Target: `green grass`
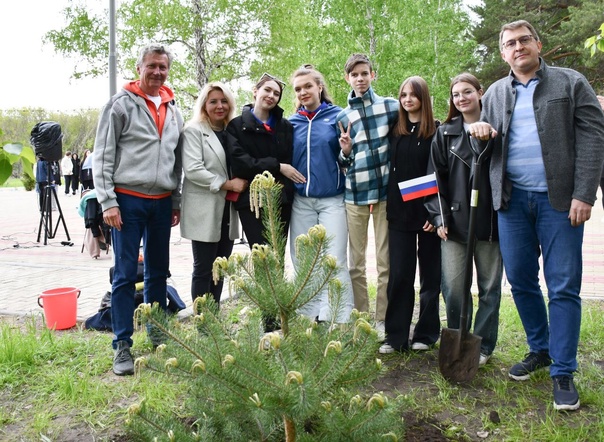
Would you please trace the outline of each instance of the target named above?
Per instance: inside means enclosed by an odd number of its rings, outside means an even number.
[[[490,435],[486,440],[509,441],[604,441],[604,329],[602,325],[603,304],[595,301],[584,302],[579,358],[580,369],[575,378],[581,397],[581,410],[570,413],[556,412],[552,407],[551,381],[546,370],[537,373],[527,382],[514,382],[507,377],[507,369],[523,357],[527,350],[523,331],[511,298],[507,295],[502,299],[499,343],[493,357],[469,385],[452,385],[442,378],[434,362],[436,350],[430,354],[380,355],[390,370],[395,386],[385,393],[401,397],[404,408],[400,413],[406,416],[411,413],[419,419],[427,419],[451,440],[479,440],[477,433],[482,430]],[[6,318],[0,322],[0,394],[3,399],[0,405],[0,440],[38,441],[119,440],[137,440],[127,433],[128,407],[144,398],[165,413],[177,413],[182,409],[184,387],[144,369],[139,376],[119,378],[111,373],[111,334],[76,329],[55,333],[44,328],[41,318],[18,319]],[[135,332],[134,357],[151,353],[151,347],[143,332]],[[495,412],[500,416],[501,423],[491,422],[488,415]]]

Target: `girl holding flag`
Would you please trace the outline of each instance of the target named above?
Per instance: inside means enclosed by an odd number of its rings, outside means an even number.
[[[469,222],[473,156],[467,132],[470,124],[479,121],[481,112],[481,99],[483,91],[478,80],[472,74],[462,73],[453,79],[451,85],[450,106],[447,118],[438,129],[431,146],[431,161],[429,172],[435,171],[438,181],[439,194],[426,198],[426,207],[430,214],[431,223],[436,226],[438,235],[441,239],[442,267],[442,291],[445,300],[448,328],[459,329],[461,302],[464,292],[464,281],[466,250]],[[483,166],[476,213],[476,244],[474,252],[474,261],[476,269],[479,303],[474,324],[474,333],[482,338],[479,364],[484,365],[490,358],[497,342],[502,274],[502,258],[499,250],[497,216],[493,209],[489,176],[489,160]],[[472,322],[472,302],[468,306],[469,328]]]
[[[431,139],[436,131],[437,123],[434,119],[428,86],[423,78],[415,76],[406,79],[401,85],[399,93],[399,117],[390,139],[390,170],[387,203],[387,211],[390,258],[390,274],[387,291],[388,301],[385,321],[386,341],[378,350],[382,354],[409,350],[410,328],[414,310],[415,294],[414,284],[417,265],[419,261],[420,285],[420,307],[419,316],[411,341],[411,349],[417,351],[428,350],[438,339],[440,334],[439,301],[441,272],[440,251],[440,240],[435,233],[435,227],[428,221],[429,215],[424,206],[424,195],[435,190],[429,179],[412,188],[410,197],[403,200],[402,193],[406,188],[402,183],[409,180],[425,177],[429,160]]]

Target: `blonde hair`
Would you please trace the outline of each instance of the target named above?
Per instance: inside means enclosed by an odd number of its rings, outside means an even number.
[[[206,84],[202,89],[195,103],[192,117],[189,121],[188,124],[199,122],[204,122],[209,123],[209,117],[205,108],[210,93],[214,91],[219,91],[223,93],[229,105],[229,111],[224,120],[225,127],[233,118],[235,113],[235,100],[233,95],[229,88],[224,84],[220,82],[212,82]]]
[[[325,102],[329,104],[333,104],[333,101],[327,89],[324,77],[313,65],[307,64],[302,66],[294,72],[292,76],[291,83],[293,84],[294,79],[300,76],[311,75],[316,84],[322,88],[319,98],[320,102]],[[301,107],[301,104],[296,97],[294,105],[296,110]]]

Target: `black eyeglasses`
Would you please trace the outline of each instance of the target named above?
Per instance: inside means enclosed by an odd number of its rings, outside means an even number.
[[[527,35],[520,37],[517,39],[511,39],[503,43],[503,48],[507,50],[512,50],[516,48],[517,44],[517,41],[523,47],[527,45],[534,39],[536,40],[534,36],[532,35]]]
[[[266,79],[272,80],[276,82],[280,85],[282,89],[285,88],[286,84],[286,83],[274,76],[265,72],[266,73],[263,73],[258,82],[259,83]]]

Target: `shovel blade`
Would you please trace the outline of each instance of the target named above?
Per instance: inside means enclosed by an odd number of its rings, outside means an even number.
[[[442,329],[439,353],[439,368],[443,377],[449,381],[459,383],[472,381],[478,370],[480,354],[481,337],[467,332],[463,337],[460,330],[447,328]]]

